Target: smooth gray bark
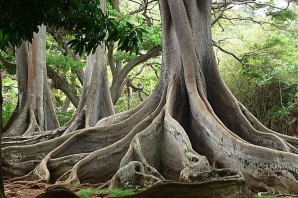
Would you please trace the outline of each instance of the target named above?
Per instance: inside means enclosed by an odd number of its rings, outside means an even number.
[[[5,132],[5,136],[11,136],[30,135],[32,132],[56,129],[59,125],[52,102],[51,91],[47,82],[46,63],[46,27],[42,25],[39,28],[39,32],[35,34],[31,45],[25,42],[16,51],[16,63],[18,80],[19,90],[18,116]]]

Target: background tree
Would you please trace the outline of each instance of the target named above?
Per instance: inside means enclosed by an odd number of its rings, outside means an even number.
[[[240,101],[260,120],[272,129],[282,133],[294,135],[297,127],[297,123],[295,123],[296,89],[297,80],[296,73],[295,52],[296,46],[295,25],[297,22],[297,16],[295,13],[295,6],[290,6],[285,4],[278,7],[271,7],[267,4],[258,5],[251,1],[251,4],[244,4],[246,9],[232,8],[224,12],[224,18],[219,19],[220,26],[216,24],[213,27],[214,40],[217,51],[217,57],[221,65],[221,72],[225,81],[231,90]],[[233,56],[228,57],[226,53]],[[232,22],[234,24],[229,26]]]
[[[32,43],[28,48],[28,43],[24,42],[21,47],[16,50],[16,60],[19,89],[19,94],[18,117],[5,132],[5,136],[16,136],[25,134],[28,135],[33,132],[49,130],[57,128],[59,125],[58,121],[55,115],[55,111],[52,103],[49,85],[47,81],[46,66],[46,27],[41,25],[39,33],[35,34]]]

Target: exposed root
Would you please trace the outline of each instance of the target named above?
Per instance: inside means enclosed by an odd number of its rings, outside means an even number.
[[[234,198],[248,198],[252,196],[252,194],[246,187],[244,178],[240,173],[239,177],[232,177],[230,178],[225,175],[217,177],[216,180],[206,181],[195,183],[179,183],[171,181],[162,181],[157,183],[153,186],[147,190],[130,196],[124,196],[127,198],[149,198],[153,197],[158,198],[163,198],[167,197],[176,198],[198,198],[196,197],[205,198],[215,197],[222,198],[227,198],[225,197]]]
[[[291,144],[287,146],[291,147],[292,151],[293,152],[297,153],[298,151],[298,138],[275,132],[276,131],[271,130],[266,127],[250,112],[240,103],[238,103],[241,110],[245,116],[249,121],[252,125],[254,127],[258,130],[268,133],[274,134],[283,139],[289,144]]]
[[[116,157],[112,153],[116,154],[120,151],[119,159],[119,163],[127,148],[130,141],[136,133],[142,130],[148,126],[161,109],[163,105],[162,99],[156,113],[150,114],[149,109],[156,108],[156,102],[160,101],[161,95],[156,91],[156,97],[150,98],[155,101],[141,106],[137,111],[130,111],[134,114],[125,120],[111,125],[105,125],[107,122],[102,122],[102,126],[95,127],[70,133],[46,142],[28,146],[16,147],[8,147],[4,149],[5,163],[6,171],[12,171],[6,175],[20,176],[21,174],[16,172],[16,160],[20,163],[20,168],[26,164],[29,166],[25,169],[27,170],[31,168],[32,171],[25,176],[15,179],[20,179],[37,180],[41,179],[47,182],[54,182],[59,178],[63,179],[66,172],[72,168],[74,173],[78,169],[85,166],[84,163],[92,164],[90,161],[94,160],[98,154],[96,153],[106,153],[108,156],[109,146],[118,147],[110,153],[112,157]],[[28,164],[27,161],[37,157],[42,160],[37,167],[33,170],[34,166],[36,166],[36,161]],[[119,164],[108,173],[110,178],[117,171]],[[87,179],[81,178],[84,181],[93,181],[94,174],[92,173],[91,177],[86,176]],[[101,177],[94,180],[106,180],[108,177]],[[123,147],[119,148],[118,140],[121,140]],[[127,138],[123,138],[129,131],[131,133]],[[34,151],[38,149],[39,152],[33,153],[30,154],[30,150]],[[21,151],[28,153],[22,157]],[[43,148],[38,148],[43,144]]]
[[[154,130],[154,128],[158,126],[159,122],[155,121],[161,116],[156,117],[161,111],[164,103],[164,99],[162,99],[159,105],[153,113],[145,119],[137,124],[125,137],[118,141],[106,147],[97,150],[91,153],[83,159],[76,164],[71,170],[68,177],[64,183],[85,182],[105,182],[109,179],[115,174],[119,167],[120,162],[124,155],[133,137],[137,134],[142,131],[149,131]],[[68,173],[62,176],[59,180],[63,181]],[[101,163],[104,161],[106,163]],[[92,169],[92,171],[89,170]]]
[[[130,147],[121,162],[120,168],[116,175],[112,178],[112,187],[116,186],[121,187],[127,182],[133,185],[141,185],[141,187],[148,187],[156,182],[160,180],[169,179],[175,180],[188,181],[191,173],[204,171],[210,169],[209,164],[206,158],[197,154],[192,148],[189,140],[183,128],[171,117],[171,113],[173,113],[174,104],[178,94],[176,82],[174,80],[170,87],[165,108],[165,116],[159,116],[158,123],[163,123],[162,127],[155,128],[159,130],[145,130],[135,136],[131,143]]]
[[[220,77],[214,60],[210,30],[210,19],[203,16],[211,16],[211,1],[203,0],[199,1],[165,0],[160,2],[162,13],[164,41],[165,67],[157,90],[141,105],[128,112],[108,117],[98,122],[95,127],[69,132],[55,139],[33,145],[9,147],[3,149],[4,170],[11,176],[29,173],[25,177],[17,178],[64,184],[69,184],[85,182],[94,183],[101,183],[110,181],[110,187],[122,187],[128,182],[132,185],[141,185],[141,187],[154,186],[147,191],[130,197],[169,197],[180,198],[197,197],[199,192],[200,197],[244,197],[250,195],[245,186],[246,184],[255,191],[274,191],[298,194],[298,160],[297,139],[274,133],[265,128],[239,104],[227,88]],[[195,184],[170,182],[165,180],[171,180],[183,182],[198,182]]]
[[[2,148],[4,148],[10,146],[19,146],[30,145],[42,142],[53,139],[62,135],[67,128],[67,126],[64,126],[57,129],[49,131],[46,131],[40,134],[41,133],[35,134],[30,135],[32,136],[22,136],[6,137],[2,138]]]
[[[269,190],[273,188],[280,192],[287,192],[298,193],[297,187],[298,183],[296,179],[298,167],[297,160],[298,160],[297,155],[293,154],[265,148],[253,145],[239,140],[230,135],[230,132],[223,128],[215,122],[213,116],[207,113],[205,113],[207,110],[202,109],[202,101],[197,97],[190,98],[190,101],[194,123],[191,136],[192,138],[193,146],[207,157],[209,161],[215,161],[219,167],[226,167],[238,169],[244,174],[247,182],[251,189],[258,189]],[[197,108],[199,105],[200,109]],[[197,104],[198,101],[200,105]]]
[[[156,183],[156,182],[164,180],[162,177],[158,177],[154,176],[154,172],[157,172],[154,168],[149,166],[147,167],[142,163],[137,161],[133,161],[128,164],[120,168],[117,172],[113,177],[109,188],[124,188],[127,183],[133,186],[140,186],[144,188],[146,188],[150,187]]]

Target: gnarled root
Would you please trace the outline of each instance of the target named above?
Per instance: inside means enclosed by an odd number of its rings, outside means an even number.
[[[176,198],[198,198],[196,197],[205,198],[215,197],[222,198],[227,198],[225,197],[234,198],[248,198],[252,196],[252,194],[249,190],[245,184],[245,180],[241,173],[233,171],[236,174],[229,177],[226,176],[226,171],[220,170],[218,171],[213,171],[206,173],[214,179],[213,174],[217,175],[216,180],[208,180],[196,183],[179,183],[172,181],[162,181],[157,183],[150,188],[143,192],[128,196],[124,196],[127,198],[152,198],[150,197],[163,198],[167,197]],[[222,177],[221,173],[225,172]],[[201,177],[205,179],[209,177]]]

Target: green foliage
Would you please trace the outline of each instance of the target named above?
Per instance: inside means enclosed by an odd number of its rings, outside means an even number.
[[[81,198],[89,198],[93,196],[95,194],[97,194],[97,190],[90,188],[85,188],[87,189],[82,189],[77,192],[76,191],[76,195],[77,195]]]
[[[145,32],[141,49],[148,50],[152,49],[154,47],[162,44],[161,28],[161,24],[156,24],[149,26],[145,26],[144,28],[146,32]]]
[[[82,189],[75,193],[81,198],[90,198],[94,196],[95,195],[108,195],[104,197],[110,198],[108,197],[121,197],[134,194],[134,192],[130,190],[112,189],[102,189],[100,190],[96,189],[88,188],[86,189]]]
[[[296,20],[298,16],[296,12],[294,10],[288,9],[285,9],[281,10],[277,10],[269,11],[267,14],[272,17],[273,21],[277,23],[282,23],[290,21]]]
[[[52,68],[56,71],[65,73],[69,71],[73,68],[74,69],[80,69],[85,67],[85,65],[83,62],[75,60],[70,56],[65,56],[61,54],[47,53],[47,66]]]
[[[5,52],[0,50],[0,55],[7,61],[11,63],[15,62],[15,58],[13,49],[9,48],[11,49],[7,49]],[[4,65],[2,61],[0,61],[0,67],[1,69],[5,69],[10,75],[16,74],[16,68],[12,67],[8,67]]]
[[[60,126],[63,126],[70,121],[73,116],[74,112],[74,110],[70,110],[65,113],[62,113],[60,109],[59,108],[56,112],[57,118],[59,122]]]
[[[134,51],[138,52],[139,47],[139,43],[142,39],[142,29],[134,26],[128,22],[123,26],[121,24],[117,19],[103,13],[99,6],[101,0],[48,0],[44,1],[32,0],[25,0],[21,1],[17,0],[12,0],[8,1],[0,1],[0,10],[1,14],[0,19],[0,49],[4,49],[12,45],[12,46],[16,45],[19,46],[23,40],[31,41],[33,37],[33,32],[38,32],[38,26],[42,24],[51,27],[60,28],[64,29],[73,35],[74,39],[68,43],[77,52],[81,54],[85,51],[88,53],[95,51],[96,47],[104,41],[119,41],[119,49],[126,51]]]
[[[111,192],[109,196],[106,197],[121,197],[131,195],[136,193],[131,190],[125,190],[117,189],[113,189],[109,192]]]
[[[243,65],[230,59],[222,65],[227,65],[221,68],[224,79],[232,91],[241,102],[258,118],[265,123],[271,120],[277,120],[282,119],[289,115],[292,110],[297,108],[298,76],[298,56],[297,52],[298,42],[298,37],[295,32],[283,31],[276,29],[272,29],[272,31],[265,31],[255,28],[248,28],[251,29],[255,29],[253,33],[257,39],[257,41],[251,42],[243,42],[242,49],[238,50],[238,57],[242,57]],[[249,35],[244,35],[244,38],[251,38],[251,31]],[[241,29],[241,26],[237,28]]]
[[[136,35],[139,37],[137,38],[139,42],[138,49],[130,51],[130,53],[124,53],[128,51],[122,49],[123,42],[121,42],[115,43],[121,51],[117,51],[114,56],[116,61],[128,62],[128,61],[132,60],[137,56],[139,51],[143,52],[151,49],[156,46],[161,45],[161,24],[159,23],[154,23],[150,25],[146,23],[145,23],[143,18],[139,16],[130,14],[129,12],[126,12],[122,10],[120,13],[116,10],[110,8],[109,7],[108,12],[111,18],[116,18],[120,21],[119,25],[120,29],[125,29],[130,26],[134,25],[134,28],[138,27],[138,29],[135,29]],[[128,25],[131,24],[133,25]],[[131,53],[134,52],[136,53]]]
[[[18,94],[17,86],[17,82],[14,80],[13,80],[8,76],[6,76],[3,80],[3,86],[2,90],[4,103],[3,104],[2,114],[3,124],[5,126],[7,122],[13,113],[16,107],[18,98],[17,94]]]

